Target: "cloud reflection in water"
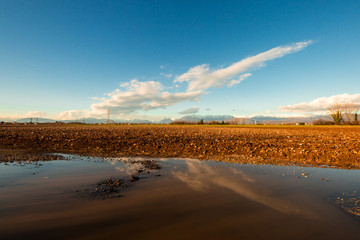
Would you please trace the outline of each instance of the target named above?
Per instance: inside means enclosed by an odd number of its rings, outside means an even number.
[[[310,217],[314,217],[312,213],[293,204],[284,200],[266,195],[265,191],[261,191],[258,185],[255,185],[255,180],[238,169],[232,169],[223,167],[219,168],[211,167],[205,162],[193,160],[187,160],[186,163],[188,171],[172,171],[173,175],[180,180],[196,191],[203,192],[207,192],[214,186],[219,186],[230,190],[246,198],[283,213],[292,214],[304,214]]]

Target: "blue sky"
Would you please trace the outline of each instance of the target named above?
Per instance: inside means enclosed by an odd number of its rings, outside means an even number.
[[[316,114],[324,112],[328,104],[336,102],[351,102],[360,103],[360,1],[158,1],[32,1],[0,0],[0,118],[37,117],[46,117],[59,119],[89,117],[103,118],[109,108],[113,119],[161,119],[165,117],[179,118],[185,114],[250,116],[255,115],[288,115]]]

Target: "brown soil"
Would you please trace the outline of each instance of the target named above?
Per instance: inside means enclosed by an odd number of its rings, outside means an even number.
[[[43,161],[55,160],[59,160],[63,159],[63,157],[58,155],[46,154],[42,154],[35,151],[19,149],[8,149],[0,148],[0,162],[18,162],[18,163],[26,161],[30,162]]]
[[[0,145],[4,148],[23,149],[35,152],[48,152],[75,153],[100,156],[136,156],[159,157],[181,157],[244,163],[267,164],[300,164],[320,166],[324,165],[342,168],[360,168],[360,130],[359,126],[347,127],[343,126],[309,127],[242,127],[176,126],[128,126],[124,125],[104,126],[92,126],[86,125],[80,126],[49,125],[26,126],[0,126]]]

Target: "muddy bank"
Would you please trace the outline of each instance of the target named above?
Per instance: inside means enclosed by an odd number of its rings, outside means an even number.
[[[35,151],[19,149],[10,149],[0,148],[0,162],[18,162],[18,163],[26,161],[27,162],[46,161],[55,160],[59,160],[63,159],[63,157],[59,155],[48,154],[40,153]]]
[[[128,176],[120,178],[116,178],[112,177],[108,178],[109,179],[102,180],[95,184],[95,187],[90,189],[86,189],[82,195],[86,197],[99,198],[103,199],[112,198],[117,198],[122,197],[121,192],[127,188],[132,186],[131,184],[140,180],[145,175],[150,174],[153,170],[157,170],[161,169],[160,164],[153,160],[146,159],[144,160],[119,160],[125,163],[130,164],[135,166],[134,173]],[[157,176],[161,176],[158,173]]]
[[[49,152],[76,153],[101,156],[130,156],[165,157],[184,157],[232,162],[264,164],[306,164],[318,166],[324,165],[342,168],[360,168],[360,128],[356,126],[352,127],[337,126],[327,127],[221,127],[195,126],[75,126],[53,125],[39,125],[35,126],[0,126],[0,146],[8,148],[25,149],[34,152]]]

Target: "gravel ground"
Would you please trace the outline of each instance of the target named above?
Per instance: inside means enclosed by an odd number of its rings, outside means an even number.
[[[288,127],[237,127],[205,126],[139,126],[117,125],[108,126],[90,125],[39,125],[0,126],[0,153],[0,161],[7,161],[5,155],[10,156],[5,152],[11,149],[20,149],[28,154],[51,153],[75,153],[87,155],[108,156],[182,157],[222,161],[261,164],[279,164],[283,165],[292,164],[323,166],[335,166],[339,168],[360,168],[360,126]]]

